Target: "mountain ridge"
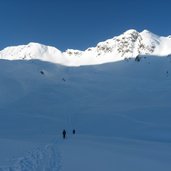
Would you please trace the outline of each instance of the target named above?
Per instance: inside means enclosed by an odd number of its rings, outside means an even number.
[[[4,49],[0,51],[0,59],[15,60],[26,60],[37,59],[67,66],[73,66],[92,65],[118,61],[123,60],[129,58],[135,58],[138,56],[167,56],[171,54],[171,36],[165,37],[157,35],[147,30],[139,32],[134,29],[131,29],[118,36],[113,37],[112,39],[108,39],[105,41],[100,42],[94,47],[90,47],[83,51],[71,49],[67,49],[64,53],[58,49],[54,47],[32,42],[26,45],[12,46]]]

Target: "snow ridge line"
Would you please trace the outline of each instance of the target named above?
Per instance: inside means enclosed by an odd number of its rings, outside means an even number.
[[[61,167],[60,164],[60,155],[59,155],[57,150],[54,144],[49,144],[48,146],[47,144],[43,150],[39,149],[37,149],[33,152],[24,157],[18,158],[14,164],[13,166],[1,168],[0,167],[0,171],[59,171]]]

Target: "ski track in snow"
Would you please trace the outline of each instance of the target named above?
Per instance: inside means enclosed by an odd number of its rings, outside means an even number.
[[[46,145],[44,149],[37,149],[34,151],[29,153],[27,156],[19,158],[14,160],[14,164],[12,166],[6,167],[2,167],[1,166],[0,171],[59,171],[61,167],[60,164],[60,155],[57,149],[57,145],[55,143],[53,144]]]

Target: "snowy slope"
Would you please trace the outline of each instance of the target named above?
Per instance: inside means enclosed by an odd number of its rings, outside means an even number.
[[[67,66],[77,66],[86,65],[101,64],[110,62],[119,61],[129,58],[134,58],[138,56],[144,55],[167,56],[171,54],[171,40],[170,36],[166,37],[161,37],[154,34],[146,30],[139,32],[132,29],[127,31],[122,34],[111,39],[109,39],[103,42],[98,43],[96,47],[89,48],[84,51],[75,50],[69,49],[65,52],[61,52],[61,51],[53,47],[43,45],[36,43],[30,43],[27,45],[8,47],[1,51],[0,52],[0,59],[16,60],[20,60],[27,59],[25,60],[36,59],[61,64]]]
[[[70,168],[73,170],[88,170],[92,171],[97,170],[101,171],[118,169],[118,171],[125,170],[156,170],[160,171],[163,167],[166,171],[171,169],[170,159],[171,149],[171,138],[170,134],[171,130],[171,117],[170,113],[171,109],[170,103],[171,99],[171,71],[170,67],[171,63],[171,57],[158,58],[154,57],[142,58],[139,63],[133,59],[107,64],[90,66],[74,67],[67,67],[37,60],[15,60],[11,61],[7,60],[0,60],[0,152],[0,167],[2,171],[12,170],[17,171],[25,171],[23,170],[36,171],[43,170],[66,171]],[[66,141],[61,140],[61,132],[64,127],[67,131],[68,135]],[[76,137],[71,136],[71,130],[76,127]],[[46,144],[51,144],[47,151]],[[25,151],[31,151],[28,155]]]
[[[153,170],[158,171],[164,170],[171,171],[171,138],[170,134],[171,130],[171,107],[170,103],[171,99],[171,37],[160,37],[146,30],[140,33],[134,30],[129,30],[121,35],[100,43],[96,47],[90,48],[84,51],[74,50],[69,50],[62,52],[56,48],[43,45],[36,43],[14,47],[8,47],[0,52],[0,162],[0,171],[80,171],[105,171],[122,170],[141,171]],[[62,141],[61,133],[64,128],[67,130],[67,139]],[[73,128],[76,129],[76,136],[71,134]]]

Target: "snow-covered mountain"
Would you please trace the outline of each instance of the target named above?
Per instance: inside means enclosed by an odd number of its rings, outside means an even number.
[[[0,52],[0,167],[0,171],[96,171],[111,171],[115,170],[120,171],[127,170],[136,171],[142,170],[171,171],[171,164],[170,160],[171,156],[171,104],[171,47],[171,37],[160,37],[151,33],[146,30],[140,33],[134,30],[130,30],[121,35],[100,43],[95,48],[89,48],[85,51],[69,50],[62,52],[56,48],[38,44],[39,43],[30,43],[27,45],[6,48]],[[65,128],[67,132],[67,139],[63,141],[61,132]],[[69,66],[91,65],[92,66],[70,67]],[[76,129],[76,135],[72,134],[72,129]],[[102,65],[92,65],[105,63],[107,63]],[[141,59],[141,63],[136,61]]]
[[[84,51],[69,49],[67,51],[63,52],[54,47],[47,46],[36,43],[30,43],[27,45],[23,45],[5,48],[4,50],[0,51],[0,59],[17,60],[25,59],[28,60],[33,59],[37,59],[51,62],[61,64],[67,66],[77,66],[86,65],[101,64],[110,62],[119,61],[130,58],[135,58],[138,56],[150,55],[151,56],[167,56],[171,54],[171,36],[165,37],[161,37],[154,34],[147,30],[140,32],[132,29],[125,32],[119,36],[107,40],[103,42],[98,43],[96,47],[89,48]]]

